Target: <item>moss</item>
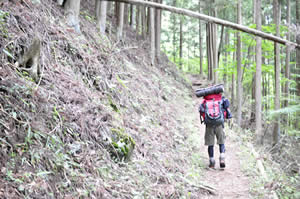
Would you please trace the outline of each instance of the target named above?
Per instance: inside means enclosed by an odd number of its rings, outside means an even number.
[[[133,150],[135,146],[135,142],[131,136],[124,132],[124,129],[118,129],[112,128],[111,130],[112,134],[111,145],[110,151],[112,158],[116,160],[117,161],[123,161],[121,160],[127,161],[129,160],[132,154]]]
[[[109,102],[110,107],[111,106],[114,111],[118,113],[119,111],[119,110],[117,106],[113,101],[111,97],[108,98]]]
[[[4,11],[0,10],[0,27],[1,31],[0,32],[0,36],[4,38],[8,38],[8,30],[6,26],[6,22],[7,24],[6,19],[8,15],[9,17],[9,13]]]

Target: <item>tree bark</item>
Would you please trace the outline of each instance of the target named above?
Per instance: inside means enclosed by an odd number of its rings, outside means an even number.
[[[67,18],[67,24],[72,27],[74,28],[77,33],[81,33],[80,28],[79,14],[80,12],[80,0],[67,0],[64,6],[64,8],[66,12]]]
[[[242,56],[241,50],[242,46],[241,41],[240,32],[237,32],[237,122],[238,126],[241,126],[242,108],[242,86],[242,62],[241,64]],[[241,0],[238,0],[237,9],[237,20],[238,24],[241,24],[242,22],[241,9]]]
[[[256,88],[255,84],[256,82],[255,77],[255,73],[256,72],[252,73],[252,81],[251,96],[252,101],[251,105],[251,109],[250,122],[252,123],[256,121],[255,116],[256,110],[255,95]]]
[[[128,17],[129,10],[128,12],[129,8],[128,10],[129,4],[125,4],[124,7],[124,26],[126,26],[130,23],[128,23],[129,19],[128,21],[129,15]]]
[[[161,10],[159,9],[155,9],[155,55],[157,60],[159,61],[160,59],[160,53],[161,49],[160,51],[161,35]],[[157,3],[162,3],[162,0],[156,0],[159,2]]]
[[[147,19],[146,12],[147,12],[146,7],[142,7],[141,9],[142,19],[142,35],[143,39],[145,39],[147,34],[147,25],[148,27],[147,23]]]
[[[300,94],[300,49],[296,49],[296,74],[297,92],[297,96],[299,96]],[[300,25],[300,0],[296,0],[296,24],[298,28]],[[299,122],[300,116],[300,112],[299,110],[296,114],[295,127],[297,129],[299,129],[300,127],[300,120]],[[300,44],[300,34],[299,30],[296,34],[296,41],[299,46]]]
[[[137,6],[136,9],[137,10],[136,15],[136,31],[138,36],[141,32],[141,19],[142,21],[141,17],[142,19],[141,15],[142,17],[141,12],[141,6]]]
[[[212,39],[211,37],[212,42],[213,56],[213,80],[214,84],[216,84],[218,79],[217,71],[218,65],[218,58],[217,39],[217,26],[214,22],[212,25]],[[214,6],[215,0],[212,0],[212,16],[214,17],[218,16],[217,15],[216,7]]]
[[[154,8],[149,8],[150,10],[149,9],[150,21],[150,44],[151,48],[150,46],[151,56],[151,65],[154,65],[155,63],[155,29],[154,22],[155,24],[154,13]]]
[[[200,63],[199,68],[200,66],[199,70],[200,68],[199,72],[202,77],[203,73],[203,57],[202,42],[202,27],[201,20],[199,20],[199,62],[200,60],[199,65]],[[199,13],[201,13],[201,0],[199,0]]]
[[[256,112],[255,110],[256,124],[256,128],[257,144],[263,145],[263,135],[261,118],[262,118],[261,114],[262,110],[261,106],[262,102],[261,86],[262,82],[262,41],[261,37],[256,37],[256,67],[255,84],[256,88],[255,93]],[[256,12],[257,10],[256,17],[256,26],[257,30],[261,31],[261,0],[256,0]]]
[[[113,2],[108,1],[107,6],[107,15],[111,15],[112,14],[112,10],[113,4],[112,6]]]
[[[267,75],[265,72],[262,76],[262,96],[266,98],[267,99],[268,95],[266,85],[270,82],[266,82],[268,81],[267,79]],[[268,111],[268,106],[267,102],[268,100],[264,100],[266,101],[263,105],[263,109],[264,111]]]
[[[182,60],[183,58],[183,20],[181,15],[180,22],[180,42],[179,49],[180,53],[179,51],[180,57],[180,61],[179,63],[181,69],[183,66]]]
[[[102,1],[96,0],[97,2],[96,6],[97,12],[96,10],[97,15],[96,13],[97,19],[97,26],[99,29],[101,34],[105,34],[106,26],[107,7],[107,3],[109,2],[105,1]]]
[[[212,37],[213,27],[211,23],[207,23],[206,26],[206,43],[207,53],[208,69],[208,80],[213,80],[213,68],[214,63],[213,50],[213,41]]]
[[[131,29],[135,29],[134,28],[135,22],[134,24],[135,14],[134,5],[130,5],[130,25]]]
[[[274,50],[275,56],[275,69],[275,100],[274,102],[275,106],[275,110],[279,110],[280,108],[280,48],[279,44],[275,42],[275,46]],[[274,13],[274,17],[276,28],[276,36],[279,37],[280,37],[280,25],[281,11],[280,7],[279,0],[273,0]],[[280,134],[280,117],[277,117],[275,122],[273,134],[273,145],[275,145],[278,143]]]
[[[118,20],[117,35],[117,40],[122,40],[123,34],[124,18],[124,3],[119,3],[118,15],[118,19],[117,22]]]
[[[207,23],[207,46],[206,44],[207,50],[208,70],[208,80],[213,81],[213,83],[216,83],[217,73],[216,75],[217,61],[217,37],[217,33],[216,35],[217,29],[216,24],[211,23]],[[217,15],[216,14],[215,9],[213,5],[214,5],[215,0],[209,2],[209,9],[208,13],[213,16]]]
[[[225,90],[227,90],[228,86],[227,85],[227,71],[229,63],[228,58],[229,52],[225,51],[224,56],[224,61],[225,69],[224,78],[223,76]],[[225,35],[225,46],[227,47],[229,44],[230,38],[230,34],[228,30],[226,28]]]
[[[101,5],[100,2],[102,1],[98,0],[95,0],[95,15],[96,19],[98,19],[100,14],[100,9]]]
[[[233,103],[235,100],[235,73],[232,73],[232,81],[231,85],[232,83],[231,88],[231,102]],[[236,60],[236,52],[233,52],[233,60]]]
[[[255,122],[255,114],[256,110],[254,109],[256,109],[255,100],[255,92],[256,88],[255,83],[256,83],[255,76],[255,72],[252,73],[252,77],[251,98],[252,99],[251,108],[250,121],[251,123]],[[256,19],[255,18],[257,14],[256,13],[256,0],[253,0],[253,23],[256,23]],[[253,57],[253,62],[255,62],[255,54]],[[255,48],[253,48],[254,53],[255,52]]]
[[[220,61],[220,56],[222,51],[223,45],[223,40],[224,30],[224,26],[222,26],[221,31],[220,41],[219,44],[217,58],[217,65],[219,65]]]
[[[117,0],[119,1],[128,3],[133,4],[146,6],[150,7],[161,8],[162,10],[166,10],[171,12],[188,16],[195,18],[196,18],[209,22],[217,24],[226,26],[227,27],[251,34],[273,41],[286,45],[288,44],[296,46],[298,48],[300,48],[300,45],[296,43],[277,37],[271,34],[265,33],[260,30],[254,29],[241,25],[213,17],[202,14],[188,10],[174,7],[162,4],[140,0]]]
[[[200,69],[199,72],[202,77],[203,75],[203,49],[202,45],[203,47],[202,36],[202,25],[199,19],[199,65]]]
[[[191,71],[190,63],[189,58],[190,60],[190,35],[188,31],[185,35],[186,36],[187,50],[187,63],[188,71]],[[190,29],[190,26],[189,21],[186,25],[187,28]]]
[[[119,8],[120,2],[116,1],[114,5],[114,15],[116,18],[117,20],[117,24],[118,22]]]

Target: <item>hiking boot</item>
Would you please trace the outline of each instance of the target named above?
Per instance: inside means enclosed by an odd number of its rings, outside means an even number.
[[[223,169],[225,168],[225,155],[226,154],[222,153],[220,155],[220,168]]]
[[[209,168],[215,168],[215,162],[214,158],[210,158],[209,163]]]

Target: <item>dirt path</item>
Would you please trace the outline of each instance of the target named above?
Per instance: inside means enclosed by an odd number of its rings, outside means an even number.
[[[240,148],[226,129],[225,128],[226,137],[226,141],[225,145],[226,149],[226,170],[219,170],[219,147],[215,144],[214,150],[214,154],[216,161],[216,169],[210,169],[206,168],[204,171],[203,178],[206,184],[213,186],[217,190],[218,194],[217,196],[211,195],[204,197],[208,199],[210,198],[227,199],[245,199],[252,198],[249,192],[250,190],[250,179],[242,172],[241,167],[240,160],[238,155]],[[205,126],[200,124],[199,120],[199,116],[197,112],[201,99],[195,97],[194,99],[195,119],[194,124],[200,129],[201,141],[201,155],[204,159],[205,164],[208,166],[208,161],[207,146],[204,146],[204,138]]]
[[[216,168],[215,170],[211,169],[205,169],[204,178],[207,184],[212,185],[218,191],[219,195],[217,196],[208,196],[205,198],[209,198],[230,199],[237,198],[242,199],[251,198],[249,191],[249,184],[250,186],[249,180],[241,170],[240,160],[237,154],[239,151],[239,146],[234,142],[232,140],[229,134],[226,138],[226,170],[219,170],[219,160],[218,162],[219,155],[219,151],[218,146],[215,146],[215,150]],[[201,156],[207,157],[207,148],[204,144],[204,140],[203,138],[201,149]],[[199,125],[201,133],[204,138],[204,133],[205,129],[204,125]],[[206,160],[208,165],[208,158]]]

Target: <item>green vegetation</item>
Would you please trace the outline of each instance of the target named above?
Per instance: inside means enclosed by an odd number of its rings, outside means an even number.
[[[112,130],[111,128],[112,133],[113,133],[111,141],[109,144],[113,147],[110,152],[113,159],[114,159],[117,161],[128,161],[130,158],[135,147],[135,142],[132,138],[132,137],[125,133],[124,130],[125,129],[117,129],[113,128]]]

